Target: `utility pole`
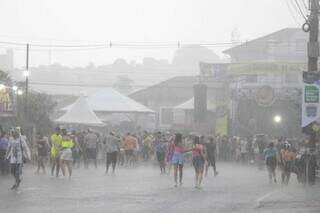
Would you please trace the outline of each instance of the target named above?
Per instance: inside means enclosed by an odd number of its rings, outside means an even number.
[[[29,85],[29,44],[27,44],[26,47],[26,70],[24,71],[25,81],[25,109],[27,115],[28,112],[28,101]]]
[[[318,72],[318,67],[319,47],[318,39],[319,33],[319,16],[318,18],[319,12],[319,0],[310,0],[310,15],[308,19],[309,24],[310,28],[309,34],[308,51],[308,72]],[[315,148],[316,138],[316,134],[311,134],[310,143],[310,148]]]
[[[306,32],[309,32],[308,53],[308,68],[307,73],[311,76],[317,76],[311,80],[314,81],[319,80],[318,64],[319,50],[319,44],[318,40],[319,32],[319,6],[320,0],[309,0],[310,14],[307,21],[303,26],[303,30]],[[316,164],[315,151],[317,139],[317,134],[313,127],[315,125],[317,125],[316,122],[312,122],[312,123],[305,127],[306,132],[309,136],[309,151],[306,155],[305,163],[306,169],[305,173],[306,175],[306,184],[314,184],[315,180],[316,170]]]
[[[319,23],[319,17],[318,19],[319,11],[319,0],[310,0],[310,13],[309,20],[310,30],[309,34],[308,51],[308,71],[311,72],[318,72],[318,67],[319,47],[318,39]]]

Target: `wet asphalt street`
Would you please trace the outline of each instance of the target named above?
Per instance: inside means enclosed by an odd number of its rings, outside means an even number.
[[[220,173],[217,177],[213,177],[212,170],[204,180],[202,189],[194,189],[194,170],[190,167],[185,167],[184,181],[182,187],[174,188],[172,175],[161,175],[157,167],[151,166],[139,166],[135,168],[120,167],[114,175],[106,175],[102,165],[97,169],[92,168],[86,169],[75,169],[71,180],[64,178],[53,178],[48,175],[34,175],[35,169],[30,165],[24,168],[24,175],[20,193],[13,192],[9,189],[13,181],[11,177],[0,177],[0,213],[80,213],[93,212],[97,213],[114,212],[212,212],[276,212],[296,212],[291,207],[295,204],[284,201],[281,206],[271,200],[281,195],[279,189],[285,196],[285,188],[279,184],[269,184],[267,178],[266,171],[261,171],[254,167],[245,166],[234,164],[217,164]],[[293,175],[291,185],[287,188],[303,188],[296,183],[296,179]],[[320,212],[320,206],[309,208],[310,212]],[[317,197],[320,196],[319,189]]]

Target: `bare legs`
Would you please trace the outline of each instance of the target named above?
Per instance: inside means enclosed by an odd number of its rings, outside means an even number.
[[[72,174],[72,161],[66,160],[62,160],[61,159],[60,164],[62,170],[63,176],[66,176],[66,168],[64,167],[67,167],[69,175],[69,178],[71,178]]]
[[[178,172],[179,170],[179,181],[180,185],[182,185],[183,171],[183,164],[174,164],[174,175],[175,187],[177,187]]]

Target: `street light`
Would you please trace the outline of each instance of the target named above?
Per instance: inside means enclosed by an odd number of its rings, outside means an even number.
[[[24,70],[26,71],[23,71],[23,74],[26,78],[29,77],[30,74],[28,70]]]
[[[4,84],[0,84],[0,91],[5,90],[6,86]]]
[[[23,92],[20,88],[18,91],[17,89],[17,93],[19,96],[23,94]]]
[[[282,121],[282,117],[279,115],[275,115],[273,119],[275,123],[280,123]]]

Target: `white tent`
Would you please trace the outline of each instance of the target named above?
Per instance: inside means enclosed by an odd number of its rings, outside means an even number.
[[[174,107],[175,110],[193,110],[194,108],[194,97],[192,97],[192,98],[185,102],[179,105]],[[211,111],[214,111],[216,108],[216,106],[212,101],[208,100],[207,101],[207,109]]]
[[[85,97],[81,96],[77,100],[68,110],[65,114],[56,120],[57,123],[62,123],[79,124],[90,125],[97,126],[101,126],[105,124],[96,116],[96,115],[90,108],[87,102]]]
[[[105,88],[100,90],[99,90],[86,98],[88,104],[91,110],[95,112],[120,113],[155,113],[152,110],[126,96],[123,95],[115,90],[111,88]],[[72,108],[75,103],[63,108],[62,110],[68,110]]]

